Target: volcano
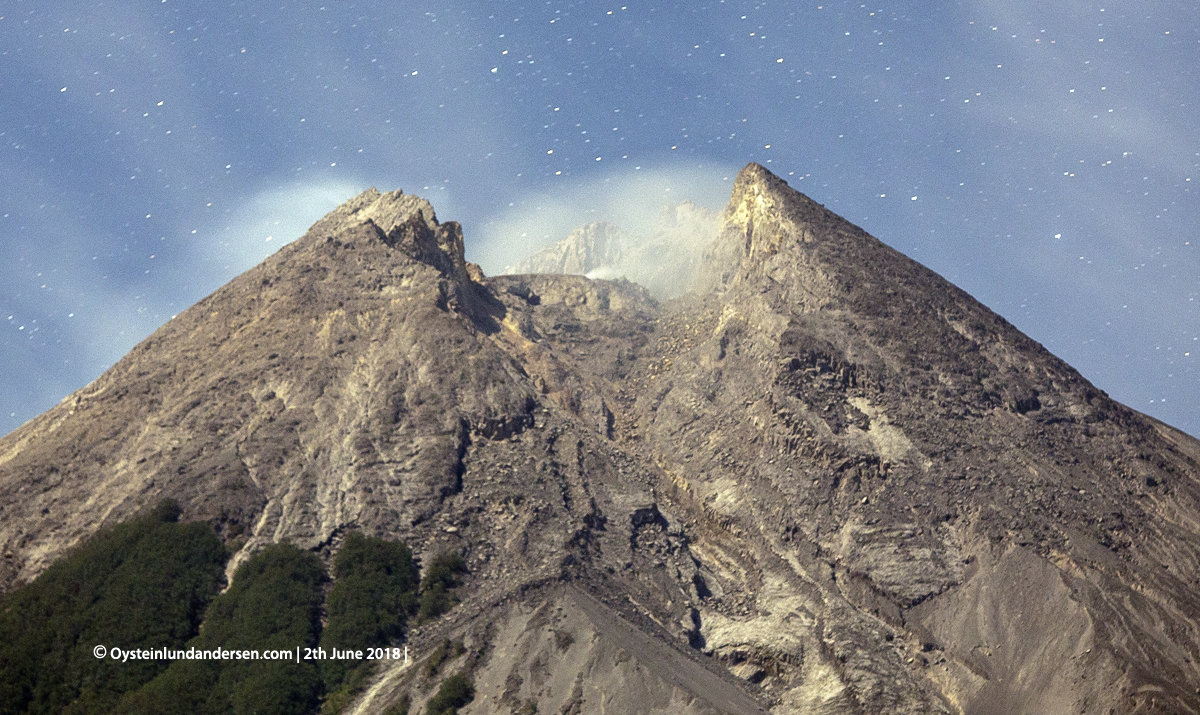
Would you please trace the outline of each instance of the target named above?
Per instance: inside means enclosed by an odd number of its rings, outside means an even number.
[[[102,376],[0,441],[0,587],[16,590],[93,533],[170,497],[188,521],[208,521],[233,553],[227,573],[270,544],[286,542],[332,559],[350,531],[406,542],[424,564],[448,550],[461,554],[466,567],[453,609],[410,630],[405,641],[417,663],[385,662],[346,711],[364,713],[431,701],[420,663],[449,638],[462,648],[440,654],[443,672],[469,673],[475,694],[464,713],[1200,713],[1200,441],[1117,402],[968,294],[793,189],[760,165],[743,168],[685,294],[661,302],[636,283],[561,274],[487,276],[465,260],[461,227],[438,219],[428,201],[399,192],[366,191],[323,218],[299,239],[168,322]]]

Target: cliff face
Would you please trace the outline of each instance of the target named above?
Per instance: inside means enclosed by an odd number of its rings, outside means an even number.
[[[488,649],[475,674],[479,695],[466,712],[511,712],[531,702],[542,712],[640,711],[821,713],[1200,712],[1200,560],[1200,442],[1112,401],[1063,363],[961,291],[752,165],[742,171],[688,295],[659,304],[637,284],[565,275],[484,276],[463,260],[461,231],[416,197],[367,191],[319,222],[302,238],[169,322],[102,377],[0,442],[0,531],[4,585],[29,580],[78,539],[167,495],[180,500],[188,519],[210,519],[242,555],[281,539],[329,554],[349,527],[406,541],[421,555],[460,548],[471,568],[460,608],[413,633],[414,652],[451,634]],[[357,707],[375,713],[413,689],[414,668],[383,670]]]
[[[575,229],[563,240],[544,248],[525,258],[516,265],[506,268],[505,274],[524,274],[541,273],[585,275],[597,270],[614,266],[622,262],[625,245],[632,240],[620,229],[606,222],[596,221]]]

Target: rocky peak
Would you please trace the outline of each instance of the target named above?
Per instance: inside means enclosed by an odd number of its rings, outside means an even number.
[[[305,237],[316,236],[316,240],[334,236],[353,235],[360,226],[370,227],[373,234],[387,246],[404,252],[414,259],[432,266],[461,284],[465,283],[475,271],[470,269],[465,259],[462,231],[459,222],[439,223],[432,205],[425,199],[397,190],[381,194],[377,189],[371,188],[341,205],[310,228]]]
[[[620,227],[598,220],[574,229],[565,239],[539,250],[513,266],[506,267],[505,274],[580,274],[599,279],[625,278],[641,284],[658,300],[674,298],[692,289],[703,250],[716,236],[716,213],[687,201],[673,206],[665,205],[657,218],[650,226]]]
[[[534,274],[543,273],[584,275],[603,268],[611,268],[620,264],[623,257],[623,248],[629,240],[620,229],[605,221],[594,221],[575,229],[563,240],[539,250],[516,264],[505,268],[505,274]]]
[[[721,217],[716,241],[706,249],[698,283],[699,292],[727,289],[750,275],[760,273],[782,263],[793,269],[811,264],[814,257],[788,250],[813,241],[815,236],[824,236],[828,227],[846,223],[842,219],[801,193],[759,164],[751,162],[736,177],[730,201]],[[781,261],[777,256],[783,251],[788,259]],[[824,283],[824,277],[819,277],[817,283]]]
[[[558,275],[469,278],[457,223],[439,224],[428,202],[399,193],[364,192],[319,222],[304,236],[166,324],[94,383],[0,441],[0,591],[30,579],[82,538],[167,496],[180,502],[185,520],[209,520],[240,559],[273,542],[287,541],[328,557],[352,528],[407,542],[425,562],[446,549],[461,553],[469,566],[455,612],[410,634],[418,658],[449,637],[467,642],[477,691],[497,698],[494,709],[551,712],[699,712],[761,713],[754,699],[778,712],[866,713],[1117,712],[1164,715],[1198,711],[1200,442],[1111,401],[1065,364],[948,282],[751,164],[742,171],[705,265],[711,293],[657,303],[631,283]],[[355,711],[377,713],[412,693],[417,711],[432,691],[414,668],[383,662]],[[639,266],[696,268],[666,239],[628,248]]]

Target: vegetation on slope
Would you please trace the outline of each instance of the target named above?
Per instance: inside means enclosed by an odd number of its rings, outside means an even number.
[[[423,622],[434,618],[446,612],[458,602],[452,591],[459,583],[458,576],[466,572],[465,562],[459,552],[447,551],[439,554],[429,566],[420,586],[420,601],[418,619]]]
[[[460,555],[448,552],[435,557],[422,581],[408,546],[351,532],[333,562],[334,583],[325,599],[326,574],[317,555],[286,544],[271,545],[239,566],[229,590],[218,596],[229,554],[208,523],[179,524],[180,506],[168,500],[132,520],[103,530],[50,567],[32,583],[0,597],[0,715],[120,713],[249,713],[301,715],[318,711],[338,713],[361,691],[377,663],[364,658],[369,649],[398,645],[410,616],[437,617],[457,602],[452,591],[466,567]],[[279,654],[279,659],[207,658],[196,654],[218,650]],[[460,688],[445,693],[443,711],[451,712],[465,691]],[[152,656],[124,659],[108,657],[112,651],[160,651]],[[95,647],[104,645],[107,657],[96,657]],[[308,649],[325,657],[306,658]],[[350,651],[355,658],[333,658]]]
[[[204,611],[221,586],[227,552],[210,527],[204,523],[179,524],[179,505],[168,501],[124,523],[103,530],[51,566],[32,583],[0,597],[0,713],[109,713],[123,693],[145,684],[168,666],[164,661],[98,659],[92,649],[98,646],[127,650],[177,647],[195,635]]]
[[[428,703],[426,709],[426,715],[456,715],[459,708],[471,702],[475,694],[472,682],[465,675],[458,674],[450,677],[443,681],[438,692]]]
[[[319,641],[323,650],[329,652],[368,648],[396,643],[402,637],[408,616],[416,611],[419,573],[409,549],[403,544],[366,536],[352,531],[346,538],[334,562],[334,583],[327,600],[327,623]],[[333,659],[322,662],[322,672],[329,696],[324,710],[337,713],[360,688],[373,670],[374,662]]]
[[[232,587],[214,601],[204,621],[201,633],[186,646],[203,652],[219,648],[234,651],[281,651],[288,655],[316,646],[320,628],[320,612],[325,575],[318,557],[287,544],[275,544],[254,555],[235,572]],[[198,659],[175,660],[166,671],[138,691],[125,697],[117,711],[122,713],[201,714],[245,713],[302,715],[315,709],[321,693],[321,681],[314,662],[295,662],[294,656],[289,660]]]

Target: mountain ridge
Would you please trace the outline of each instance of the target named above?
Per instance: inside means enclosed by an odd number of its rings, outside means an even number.
[[[520,683],[470,706],[469,712],[506,712],[525,700],[555,711],[598,712],[619,691],[668,712],[747,711],[681,683],[653,658],[603,646],[627,627],[741,683],[733,686],[774,712],[990,712],[1045,711],[1200,712],[1200,561],[1192,547],[1200,533],[1200,442],[1113,401],[1064,363],[958,288],[802,195],[758,164],[742,170],[688,295],[660,302],[635,283],[561,275],[485,276],[463,258],[461,227],[438,221],[429,202],[397,192],[366,191],[314,225],[305,236],[174,318],[95,382],[0,441],[0,540],[3,588],[28,580],[71,544],[160,497],[177,498],[187,519],[208,519],[240,558],[283,539],[330,557],[349,528],[407,541],[418,557],[459,549],[470,571],[458,611],[411,634],[415,646],[453,634],[495,655],[477,664],[477,683]],[[411,672],[386,668],[356,707],[374,713],[416,687]],[[560,590],[564,583],[597,596],[602,613]],[[553,628],[576,634],[573,645],[557,648]]]

